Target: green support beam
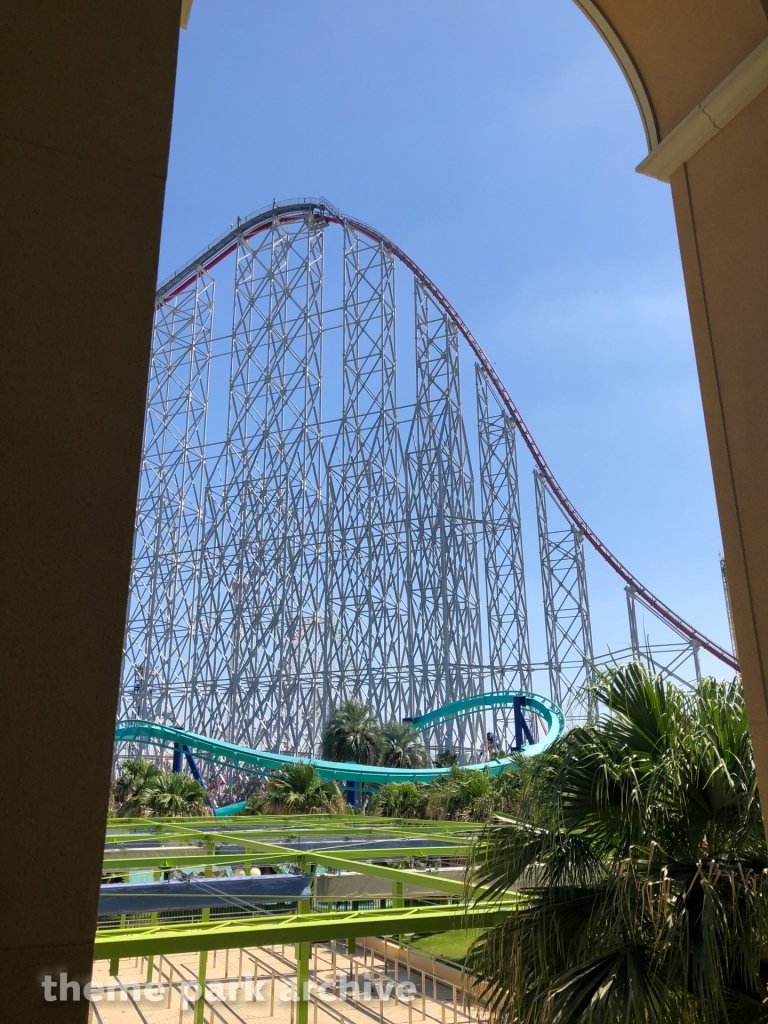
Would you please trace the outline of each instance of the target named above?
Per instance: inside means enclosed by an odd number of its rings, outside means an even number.
[[[404,908],[405,904],[404,897],[404,885],[403,881],[397,880],[392,880],[392,886],[393,908],[399,909]],[[398,942],[401,947],[404,942],[404,934],[400,933],[398,936]]]
[[[448,931],[468,927],[488,927],[501,923],[520,902],[512,899],[501,903],[456,904],[448,906],[426,906],[385,910],[279,915],[188,924],[106,930],[97,932],[93,958],[100,960],[152,955],[184,953],[233,948],[349,939],[374,935],[390,935]]]
[[[195,1024],[204,1024],[205,1000],[205,995],[207,979],[207,972],[208,950],[201,950],[199,955],[198,970],[198,980],[199,992],[195,1005],[194,1020]],[[203,924],[210,922],[210,908],[204,908],[201,915]],[[212,878],[212,870],[210,865],[206,865],[205,870],[205,877]]]
[[[109,858],[104,861],[103,872],[123,872],[131,870],[169,870],[173,868],[186,868],[211,866],[212,868],[229,866],[235,863],[242,863],[247,858],[250,863],[258,864],[265,863],[272,863],[274,858],[251,853],[243,854],[226,854],[208,855],[202,849],[200,855],[163,857],[158,850],[158,857],[131,857]]]
[[[406,883],[437,891],[460,896],[465,895],[465,885],[463,881],[444,878],[432,873],[428,874],[415,871],[352,860],[346,856],[342,857],[326,854],[321,851],[312,853],[313,859],[325,866],[391,880],[394,884],[399,883],[401,887]]]
[[[309,982],[311,947],[311,942],[298,942],[296,946],[297,972],[297,983],[296,1024],[308,1024],[309,992]]]
[[[200,951],[199,957],[198,972],[198,978],[199,994],[194,1007],[194,1020],[195,1024],[204,1024],[205,1002],[205,995],[207,979],[207,968],[208,950]]]
[[[251,849],[243,842],[244,851],[239,853],[221,854],[209,854],[201,848],[199,854],[164,856],[159,848],[156,856],[110,857],[103,861],[103,872],[122,872],[132,870],[167,870],[174,868],[205,866],[226,866],[246,861],[255,864],[290,863],[298,860],[299,854],[294,850],[269,844],[272,852],[261,852]],[[350,863],[375,858],[391,860],[400,859],[449,857],[453,858],[467,857],[471,844],[463,844],[446,847],[406,847],[377,850],[343,849],[343,858]],[[311,855],[314,862],[326,864],[324,858],[336,858],[336,853],[310,850],[306,854],[303,850],[301,856]],[[355,866],[349,870],[359,870]],[[279,856],[274,850],[280,850]]]
[[[392,885],[393,907],[399,909],[404,908],[404,883],[401,881],[393,880]]]
[[[438,847],[426,846],[419,846],[355,849],[353,844],[338,850],[309,850],[313,859],[319,856],[342,857],[349,860],[395,859],[457,857],[466,857],[472,848],[473,844],[469,842]]]
[[[248,817],[239,815],[232,818],[185,817],[181,826],[178,819],[111,819],[107,824],[107,842],[125,842],[128,836],[137,839],[150,836],[171,839],[179,827],[193,832],[198,838],[214,825],[216,831],[226,830],[229,825],[236,822],[238,830],[246,828],[255,835],[285,834],[289,831],[296,834],[311,833],[333,835],[372,835],[392,833],[402,836],[433,835],[436,839],[447,832],[458,835],[473,835],[482,831],[483,823],[461,822],[447,820],[399,819],[338,815],[314,815],[275,815]]]
[[[251,838],[241,833],[230,833],[208,832],[205,839],[211,844],[219,843],[236,844],[243,847],[248,854],[252,850],[263,855],[276,863],[282,863],[311,858],[313,862],[324,864],[328,861],[330,866],[337,866],[334,861],[340,859],[335,854],[313,849],[297,851],[275,843],[269,843]],[[469,844],[460,846],[400,848],[397,852],[388,849],[356,851],[358,858],[372,858],[376,857],[390,859],[396,856],[411,857],[466,856]],[[184,826],[177,826],[178,835],[191,834]],[[343,852],[343,858],[350,858],[346,848]],[[246,854],[238,854],[237,858],[242,858]]]

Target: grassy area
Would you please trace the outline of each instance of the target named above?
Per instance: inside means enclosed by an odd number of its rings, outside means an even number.
[[[473,929],[459,930],[429,935],[416,938],[411,943],[413,947],[427,954],[445,958],[463,964],[469,945],[487,929]]]

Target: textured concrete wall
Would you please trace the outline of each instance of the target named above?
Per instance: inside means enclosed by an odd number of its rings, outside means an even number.
[[[0,845],[2,924],[0,931],[0,1016],[4,1022],[87,1021],[86,1003],[44,1003],[37,976],[48,967],[88,979],[95,926],[133,528],[157,262],[174,90],[181,0],[5,0],[0,6],[0,406],[3,415],[0,433],[0,679],[2,683],[3,818],[13,824]]]
[[[768,183],[768,93],[767,89],[673,176],[672,186],[724,546],[734,624],[765,815],[768,811]]]
[[[768,808],[768,191],[768,90],[764,90],[672,175],[671,182],[726,561],[735,630],[765,812]],[[590,15],[596,7],[617,33],[626,54],[640,73],[662,140],[768,36],[768,17],[760,0],[576,0]]]

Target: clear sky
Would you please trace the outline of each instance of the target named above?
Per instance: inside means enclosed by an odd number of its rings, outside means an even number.
[[[230,226],[231,221],[277,199],[317,195],[382,230],[418,262],[449,298],[491,357],[568,495],[596,531],[635,574],[684,617],[728,647],[728,632],[719,570],[720,538],[669,187],[636,174],[634,168],[646,153],[645,135],[631,93],[607,48],[571,0],[195,0],[189,28],[182,36],[160,272],[162,278]],[[590,584],[594,608],[604,609],[610,597],[597,572]],[[610,592],[616,615],[623,613],[621,589]]]

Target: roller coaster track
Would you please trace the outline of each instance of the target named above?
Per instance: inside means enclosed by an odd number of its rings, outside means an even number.
[[[408,769],[335,762],[314,758],[305,758],[269,751],[256,750],[198,735],[189,731],[152,722],[129,720],[116,724],[115,743],[136,742],[168,747],[187,748],[207,760],[221,760],[247,770],[264,771],[277,771],[287,764],[304,764],[313,766],[324,780],[381,785],[392,782],[428,782],[450,773],[450,768]],[[481,710],[502,707],[514,707],[516,701],[524,699],[526,711],[533,711],[546,725],[546,734],[539,742],[523,747],[522,753],[533,756],[549,747],[565,731],[565,718],[560,708],[547,698],[520,690],[491,692],[453,702],[413,720],[416,727],[425,728]],[[484,763],[467,766],[473,770],[483,770],[492,775],[497,775],[510,767],[513,758],[503,757]]]
[[[643,585],[610,550],[590,527],[570,501],[554,475],[521,415],[490,360],[466,324],[430,277],[401,249],[384,235],[366,223],[342,213],[325,199],[306,198],[273,205],[237,222],[232,228],[165,281],[158,290],[158,302],[169,300],[189,286],[201,269],[209,270],[236,250],[238,239],[249,238],[279,222],[285,224],[300,220],[309,214],[324,218],[328,223],[345,224],[377,243],[382,245],[405,265],[453,321],[472,350],[522,437],[541,475],[564,514],[600,556],[649,608],[693,645],[706,651],[732,670],[740,671],[737,658],[687,622]]]

